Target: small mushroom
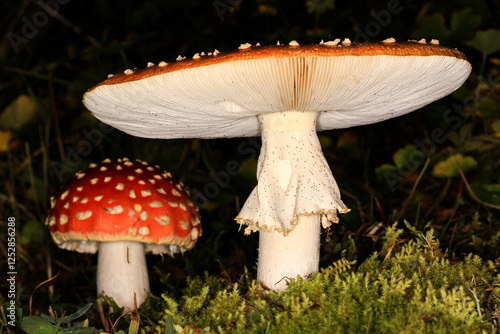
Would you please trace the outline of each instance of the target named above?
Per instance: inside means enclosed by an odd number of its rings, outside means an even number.
[[[160,69],[141,69],[130,75],[118,74],[85,92],[83,100],[86,107],[100,120],[135,136],[153,138],[205,138],[262,136],[262,147],[257,170],[258,184],[247,200],[236,220],[240,224],[248,225],[246,232],[260,231],[258,279],[271,289],[286,289],[288,278],[305,277],[319,269],[320,229],[338,221],[337,214],[349,211],[340,198],[340,191],[322,152],[316,132],[371,124],[409,113],[451,93],[463,84],[472,68],[464,55],[457,50],[432,43],[397,42],[391,39],[382,42],[354,43],[347,39],[336,40],[319,45],[281,44],[218,53],[217,57],[180,61],[171,66]]]
[[[46,223],[49,227],[54,241],[61,248],[86,253],[94,253],[98,250],[97,292],[112,297],[119,306],[131,310],[135,309],[134,298],[138,306],[146,299],[149,283],[145,252],[156,254],[173,254],[191,249],[201,234],[201,227],[197,209],[193,204],[186,190],[172,179],[171,175],[140,161],[130,161],[125,158],[112,163],[108,158],[98,165],[93,164],[85,171],[80,173],[52,200],[51,207]]]

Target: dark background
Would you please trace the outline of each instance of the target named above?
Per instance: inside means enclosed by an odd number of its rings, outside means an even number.
[[[147,62],[172,61],[179,55],[191,56],[198,52],[229,51],[246,42],[266,45],[296,41],[306,44],[346,37],[359,42],[393,37],[397,40],[438,38],[442,45],[461,49],[473,64],[473,73],[464,86],[452,95],[403,117],[368,126],[319,133],[325,156],[342,191],[343,200],[353,210],[322,236],[321,265],[325,267],[341,256],[361,261],[379,248],[379,241],[387,226],[406,219],[419,229],[434,228],[450,258],[457,259],[471,251],[493,260],[500,256],[499,232],[500,176],[499,129],[492,125],[500,118],[498,91],[498,48],[486,54],[474,42],[478,32],[499,27],[500,5],[496,0],[430,2],[408,1],[284,1],[280,0],[160,1],[99,1],[53,0],[49,1],[0,1],[2,38],[0,46],[0,113],[10,106],[16,111],[0,119],[0,200],[2,269],[7,255],[6,217],[15,217],[17,224],[17,299],[25,309],[33,292],[33,310],[45,312],[49,305],[80,305],[94,297],[96,256],[59,250],[53,243],[44,222],[49,206],[49,199],[78,171],[106,158],[142,159],[171,172],[176,179],[185,183],[198,197],[203,225],[203,236],[193,250],[175,258],[148,256],[153,294],[160,295],[164,290],[176,295],[189,275],[202,275],[205,271],[227,280],[237,280],[248,268],[248,275],[255,275],[258,235],[244,236],[233,219],[255,185],[256,154],[241,155],[236,148],[249,139],[199,140],[158,140],[135,138],[99,123],[82,105],[81,98],[86,90],[104,80],[109,73],[119,73],[126,69],[145,67]],[[398,150],[432,137],[432,129],[444,129],[446,140],[424,153],[425,158],[415,164],[397,166],[392,157]],[[477,166],[464,174],[476,196],[470,196],[465,180],[459,175],[441,178],[432,172],[437,163],[450,157],[449,147],[454,154],[462,153],[475,159]],[[378,167],[384,164],[399,177],[392,190]],[[221,175],[232,160],[239,164],[240,172],[223,181]],[[58,277],[35,290],[36,285],[59,273]],[[209,184],[218,186],[216,193],[206,191]],[[256,138],[253,152],[257,153],[260,140]],[[454,122],[446,121],[444,115],[454,115]],[[423,168],[427,156],[430,164]]]

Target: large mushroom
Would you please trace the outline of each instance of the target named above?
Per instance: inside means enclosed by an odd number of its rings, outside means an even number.
[[[98,293],[112,297],[119,306],[132,310],[146,299],[149,283],[145,252],[156,254],[173,254],[191,249],[201,234],[201,227],[197,209],[182,185],[174,181],[169,173],[163,172],[158,168],[139,161],[131,161],[126,158],[113,162],[106,158],[100,165],[92,164],[86,171],[78,173],[51,202],[51,208],[46,223],[50,229],[53,239],[60,248],[86,253],[94,253],[98,251],[97,285]]]
[[[236,219],[238,223],[248,225],[246,232],[260,231],[258,270],[258,279],[271,289],[286,289],[288,278],[305,277],[319,268],[320,229],[338,221],[337,214],[349,211],[340,198],[340,192],[321,150],[316,131],[345,128],[378,122],[408,113],[449,94],[461,86],[471,72],[471,66],[464,55],[457,50],[444,47],[434,40],[428,43],[424,40],[397,43],[392,38],[380,42],[352,43],[347,39],[322,42],[318,45],[301,46],[295,40],[286,45],[266,46],[243,44],[235,51],[196,54],[191,58],[179,57],[176,62],[149,63],[147,68],[111,76],[85,93],[83,100],[86,107],[100,120],[135,136],[154,138],[204,138],[262,136],[262,147],[257,170],[258,183]]]

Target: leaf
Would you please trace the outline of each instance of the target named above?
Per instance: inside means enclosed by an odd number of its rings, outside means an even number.
[[[484,202],[496,205],[500,204],[500,197],[498,193],[500,190],[500,185],[496,184],[485,184],[483,180],[470,183],[470,186],[476,196]]]
[[[328,10],[329,9],[333,9],[335,5],[335,0],[307,0],[306,3],[307,10],[309,14],[318,13],[316,14],[321,14]]]
[[[396,173],[398,171],[397,167],[391,164],[383,164],[375,168],[375,173],[378,177],[382,177],[386,172]]]
[[[497,120],[495,121],[491,124],[492,128],[495,132],[500,132],[500,120]]]
[[[56,324],[60,321],[57,318],[50,316],[46,314],[40,314],[40,317],[46,320],[47,320],[53,324]]]
[[[462,10],[453,13],[451,18],[450,25],[450,35],[452,35],[454,40],[468,40],[474,37],[474,31],[478,28],[481,23],[481,16],[473,14],[472,8],[466,8]]]
[[[477,31],[475,36],[473,40],[468,42],[468,45],[473,47],[477,50],[482,53],[484,57],[485,57],[492,53],[496,52],[500,50],[500,30],[496,29],[488,29],[490,30]]]
[[[140,320],[138,315],[132,315],[132,319],[131,319],[128,331],[129,334],[137,334],[139,330],[139,322]]]
[[[113,312],[119,312],[124,309],[123,307],[119,307],[116,303],[112,297],[108,296],[103,296],[106,302],[110,305],[113,310],[117,310]]]
[[[491,98],[483,98],[485,99],[481,99],[478,106],[478,110],[480,113],[481,118],[486,119],[496,118],[498,115],[498,110],[500,110],[500,102],[495,100]]]
[[[459,170],[457,167],[455,160],[451,155],[446,160],[442,161],[435,165],[431,174],[436,177],[443,178],[450,178],[455,177],[460,175]],[[475,169],[477,166],[477,161],[472,157],[465,157],[460,154],[456,154],[455,157],[464,173],[471,170]]]
[[[10,145],[10,140],[11,140],[13,136],[11,131],[1,131],[0,129],[0,152],[6,152],[8,149]]]
[[[50,324],[50,323],[70,325],[74,322],[74,320],[80,317],[86,313],[88,309],[92,306],[92,303],[89,303],[84,306],[74,313],[68,316],[59,319],[43,314],[39,317],[35,317],[40,320]],[[80,327],[74,327],[62,329],[57,331],[57,333],[61,334],[68,333],[77,334],[98,333],[94,327],[88,327],[84,324],[88,325],[88,321],[83,323],[78,325]],[[54,330],[54,326],[51,324],[52,328],[50,332],[46,331],[42,332],[29,332],[32,333],[52,333]]]
[[[491,192],[500,192],[500,184],[484,184],[483,187],[486,191]]]
[[[55,329],[53,325],[49,321],[38,316],[28,316],[21,319],[21,326],[23,330],[27,333],[34,334],[48,334],[53,333]]]
[[[174,334],[174,326],[172,317],[169,315],[168,315],[166,320],[165,327],[165,334]]]
[[[92,305],[92,303],[89,303],[87,304],[74,313],[68,316],[61,318],[60,321],[61,323],[68,324],[72,322],[76,319],[82,316]]]
[[[266,15],[275,16],[278,12],[278,10],[274,7],[268,4],[259,4],[258,7],[258,13],[261,15]]]
[[[181,334],[184,333],[184,328],[180,326],[181,325],[174,324],[174,328],[176,332],[177,333]]]
[[[34,242],[39,242],[43,240],[44,236],[45,228],[39,222],[35,221],[29,221],[25,224],[24,224],[21,230],[21,243],[25,245]]]
[[[0,130],[16,130],[21,128],[25,125],[31,122],[35,119],[37,112],[37,105],[35,101],[27,95],[22,94],[17,97],[11,104],[6,107],[0,116]]]
[[[98,331],[93,327],[78,327],[74,328],[67,328],[62,330],[57,333],[59,334],[91,334],[100,332]]]
[[[423,153],[420,152],[415,145],[409,144],[402,148],[397,150],[394,154],[393,156],[393,160],[397,168],[399,169],[405,166],[406,166],[413,161],[412,156],[417,153],[418,154],[423,156]]]
[[[472,39],[474,35],[474,32],[481,23],[481,16],[473,13],[473,9],[466,8],[462,10],[453,12],[448,27],[445,21],[445,17],[440,13],[435,13],[432,15],[424,17],[419,28],[412,34],[414,38],[418,39],[423,38],[440,40],[441,44],[448,45],[456,44],[457,41]]]

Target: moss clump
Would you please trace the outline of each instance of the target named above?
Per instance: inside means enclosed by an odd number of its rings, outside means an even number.
[[[262,292],[255,281],[243,281],[223,284],[219,279],[207,276],[190,280],[183,296],[178,301],[163,293],[162,319],[157,322],[156,330],[195,332],[238,333],[488,333],[495,332],[495,326],[491,316],[500,306],[500,277],[498,266],[491,261],[485,262],[477,256],[469,255],[453,264],[442,252],[432,230],[424,234],[412,229],[416,237],[401,244],[398,240],[401,231],[392,226],[386,234],[386,243],[382,254],[374,254],[356,269],[353,262],[342,259],[307,280],[293,280],[286,292]]]

